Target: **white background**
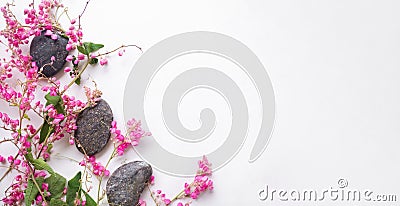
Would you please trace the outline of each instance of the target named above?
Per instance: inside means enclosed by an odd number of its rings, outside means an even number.
[[[170,36],[184,32],[202,30],[218,32],[234,37],[248,46],[262,61],[274,86],[277,108],[275,129],[268,147],[262,156],[253,165],[247,162],[254,137],[250,137],[239,154],[226,166],[214,173],[215,191],[201,197],[194,205],[353,205],[356,203],[334,202],[315,203],[311,202],[299,202],[259,201],[257,194],[266,184],[275,189],[300,190],[308,189],[323,190],[336,187],[338,179],[346,178],[351,189],[369,189],[382,194],[397,194],[400,200],[400,138],[400,80],[400,1],[391,0],[372,1],[350,0],[305,0],[301,1],[291,0],[272,1],[258,0],[248,1],[208,0],[198,1],[168,0],[126,1],[118,0],[108,1],[92,0],[85,14],[83,22],[86,40],[105,44],[109,50],[123,44],[138,44],[146,50],[156,43]],[[122,124],[123,120],[122,100],[125,83],[133,64],[141,54],[132,48],[122,57],[110,57],[108,67],[89,69],[83,80],[89,86],[91,78],[96,81],[113,110],[115,118]],[[155,171],[156,187],[173,196],[181,189],[186,179],[174,177]],[[80,167],[76,164],[66,160],[54,158],[50,163],[62,174],[70,178]],[[79,159],[80,155],[74,147],[65,147],[67,142],[60,142],[55,149],[64,155]],[[84,5],[84,1],[73,0],[63,2],[70,7],[72,17],[79,14]],[[108,150],[98,156],[105,161],[112,148],[109,144]],[[128,161],[139,159],[134,152],[129,152]],[[360,202],[356,205],[380,205],[376,203]],[[0,192],[6,188],[5,183],[0,183]],[[114,170],[122,160],[113,164]],[[150,204],[149,195],[144,195]],[[82,92],[76,88],[74,92]],[[0,151],[7,149],[2,146]]]

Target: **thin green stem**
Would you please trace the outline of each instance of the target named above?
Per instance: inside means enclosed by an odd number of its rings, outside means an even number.
[[[43,145],[47,145],[48,138],[49,138],[53,130],[53,128],[51,127],[48,132],[45,138],[44,143]],[[42,147],[37,156],[37,158],[39,158],[42,152],[44,147]]]
[[[156,199],[153,194],[150,187],[150,184],[148,184],[147,187],[149,191],[151,197],[156,205],[157,206],[159,206],[159,204],[158,204]]]
[[[97,55],[97,57],[99,57],[107,55],[117,51],[120,49],[130,47],[135,47],[141,51],[142,51],[142,48],[136,45],[121,45],[121,46],[111,51],[101,54]]]
[[[98,186],[97,197],[97,204],[98,206],[102,198],[100,196],[101,185],[104,175],[104,171],[107,170],[108,167],[111,161],[115,156],[117,147],[114,146],[114,150],[113,151],[104,168],[105,168],[103,172],[100,177]]]
[[[86,69],[88,67],[90,60],[91,59],[87,59],[87,60],[84,65],[80,72],[75,77],[64,89],[60,94],[60,96],[66,92],[75,82],[76,80],[80,78],[82,74]]]
[[[47,204],[45,197],[46,197],[43,193],[41,187],[42,186],[39,186],[35,178],[33,172],[31,175],[32,180],[37,188],[39,192],[42,197],[42,198],[44,202],[46,206]]]
[[[12,169],[13,169],[23,174],[27,174],[26,173],[20,170],[15,168],[11,168]],[[4,166],[0,166],[0,168],[6,168],[11,169],[9,168],[11,167]]]
[[[183,196],[181,195],[186,195],[185,192],[185,190],[182,190],[181,192],[177,194],[173,199],[172,197],[170,204],[167,205],[169,205],[173,203],[175,201],[181,198]],[[193,182],[188,186],[191,187],[194,185],[194,182]]]
[[[11,164],[8,170],[4,173],[0,179],[0,182],[2,182],[7,175],[13,170],[13,164]],[[18,158],[19,154],[19,153],[15,155],[14,158],[14,159]]]

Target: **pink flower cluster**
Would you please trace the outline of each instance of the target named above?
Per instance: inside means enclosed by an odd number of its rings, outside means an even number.
[[[93,174],[97,176],[108,176],[110,175],[110,171],[105,168],[100,162],[96,162],[96,160],[95,156],[90,156],[90,157],[83,160],[79,163],[79,165],[88,167],[88,168],[92,170]],[[88,164],[90,165],[87,165]]]
[[[26,187],[27,186],[26,177],[24,179],[22,175],[18,175],[14,178],[14,182],[11,185],[7,192],[7,196],[2,199],[2,202],[7,205],[21,205],[24,199],[24,190]]]
[[[96,88],[97,89],[92,90],[88,87],[84,86],[85,94],[87,98],[88,104],[88,105],[92,106],[96,105],[96,102],[100,100],[102,95],[102,92]]]
[[[188,197],[192,199],[185,203],[181,202],[177,202],[176,206],[188,206],[193,202],[191,201],[198,198],[200,194],[206,191],[211,191],[214,189],[213,182],[210,178],[211,174],[212,176],[211,164],[205,156],[203,156],[202,160],[199,160],[198,165],[199,168],[193,181],[193,182],[184,184],[184,189],[181,194],[178,194],[178,196],[172,200],[166,197],[166,194],[161,191],[162,190],[157,190],[152,192],[152,196],[157,205],[163,206],[167,206],[172,204],[175,200],[182,199]],[[155,181],[153,176],[151,182]]]
[[[207,156],[203,156],[203,159],[198,162],[199,169],[196,176],[195,176],[194,180],[191,184],[185,183],[185,188],[184,190],[186,195],[190,196],[193,199],[197,199],[200,194],[205,191],[209,190],[213,190],[214,186],[213,185],[213,181],[208,177],[212,175],[211,164],[206,157]]]
[[[58,80],[54,77],[50,78],[49,77],[48,81],[50,84],[49,86],[45,85],[46,86],[42,86],[41,90],[45,92],[50,92],[48,93],[52,96],[57,96],[60,92],[60,81]]]
[[[82,30],[79,26],[77,27],[75,26],[76,22],[75,18],[70,21],[70,25],[68,31],[65,32],[65,33],[69,39],[68,43],[66,47],[66,50],[69,51],[75,50],[77,45],[81,43],[78,42],[80,42],[83,36]]]
[[[68,55],[65,60],[68,62],[70,62],[76,65],[78,65],[83,59],[84,61],[86,56],[82,54],[78,54],[77,56],[73,55]],[[67,70],[72,70],[69,67],[65,67],[67,68],[63,71],[67,72],[69,71]],[[67,71],[65,71],[66,69]]]
[[[26,16],[25,20],[25,24],[29,25],[32,32],[36,35],[40,35],[40,30],[44,28],[45,29],[50,31],[53,30],[53,23],[51,17],[48,15],[51,15],[51,10],[56,7],[58,7],[62,8],[63,6],[59,1],[43,0],[42,0],[40,4],[38,6],[38,11],[31,5],[32,9],[26,9],[25,8],[24,13]]]
[[[114,133],[114,144],[118,144],[117,145],[116,151],[119,156],[122,156],[127,148],[131,145],[136,147],[139,143],[139,142],[142,137],[151,136],[151,133],[149,132],[144,131],[141,126],[141,121],[139,121],[133,118],[127,122],[127,134],[123,135],[119,129],[117,127],[117,122],[113,120],[110,131],[113,135]]]
[[[16,165],[21,165],[24,169],[25,167],[25,173],[16,175],[13,180],[13,182],[9,188],[5,191],[6,195],[7,196],[2,199],[2,202],[6,205],[22,205],[22,203],[24,199],[24,191],[27,187],[28,183],[28,178],[33,172],[29,166],[25,161],[21,161],[20,159],[14,159],[14,157],[10,156],[9,156],[7,161],[11,164],[12,163]],[[45,178],[47,175],[47,173],[43,171],[37,171],[32,175],[36,178],[40,177]],[[39,194],[36,198],[36,204],[40,206],[43,200],[41,196],[39,199]],[[42,187],[42,188],[47,190],[48,191],[48,184],[44,183],[43,182]],[[46,195],[50,195],[50,193],[46,192]]]
[[[160,190],[155,190],[157,191],[153,191],[152,194],[153,198],[155,198],[156,204],[157,205],[167,205],[171,204],[171,200],[168,198],[167,198],[165,193],[164,193]]]
[[[86,105],[87,104],[77,99],[73,96],[65,95],[65,93],[62,97],[63,102],[65,107],[66,117],[63,129],[68,133],[71,134],[77,129],[76,122],[76,118],[77,116],[76,111],[81,111]]]
[[[5,128],[6,126],[10,127],[8,129],[15,131],[19,125],[19,120],[16,119],[14,120],[9,117],[8,114],[4,113],[1,113],[0,111],[0,119],[3,123]]]

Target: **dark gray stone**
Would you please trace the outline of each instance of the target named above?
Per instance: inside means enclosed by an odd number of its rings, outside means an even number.
[[[106,192],[109,205],[128,206],[133,206],[137,205],[141,194],[149,181],[151,177],[152,173],[152,167],[148,163],[141,161],[136,161],[125,164],[120,167],[112,174],[107,183],[106,188]]]
[[[74,136],[76,141],[76,145],[78,149],[81,153],[84,153],[82,149],[79,145],[81,145],[88,156],[91,156],[101,151],[105,147],[109,140],[111,135],[110,129],[113,118],[113,114],[111,108],[105,100],[99,100],[95,106],[87,108],[80,113],[78,115],[76,123],[77,127],[75,131]]]
[[[58,36],[57,40],[54,40],[49,36],[44,35],[44,30],[41,35],[34,37],[31,43],[30,48],[30,54],[32,57],[32,61],[37,63],[36,64],[39,69],[43,67],[42,73],[47,77],[53,76],[65,66],[66,60],[65,60],[69,52],[66,50],[66,46],[68,43],[68,39],[58,34],[55,34]],[[51,57],[54,56],[55,60],[52,65],[45,65],[51,63]]]

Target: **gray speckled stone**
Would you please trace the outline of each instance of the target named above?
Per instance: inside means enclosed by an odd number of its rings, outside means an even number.
[[[30,48],[30,54],[32,57],[32,61],[37,63],[36,64],[39,69],[44,66],[42,73],[47,77],[53,76],[65,66],[66,60],[65,60],[69,52],[66,50],[66,46],[68,43],[68,39],[58,34],[56,35],[58,36],[57,40],[53,40],[50,36],[45,36],[43,31],[41,35],[34,37],[31,43]],[[51,63],[51,57],[54,56],[55,60],[52,65],[47,65],[45,66],[43,65]]]
[[[84,153],[82,149],[78,145],[80,144],[84,149],[87,155],[91,156],[101,151],[105,147],[109,140],[111,135],[110,131],[111,125],[113,118],[113,114],[111,108],[105,100],[99,100],[94,107],[87,108],[78,115],[76,124],[77,128],[74,135],[75,139],[77,142],[77,147],[80,152]]]
[[[145,162],[141,161],[135,161],[123,165],[116,170],[111,176],[107,183],[106,188],[106,192],[109,205],[128,206],[135,206],[138,202],[141,194],[149,181],[152,174],[152,167]]]

